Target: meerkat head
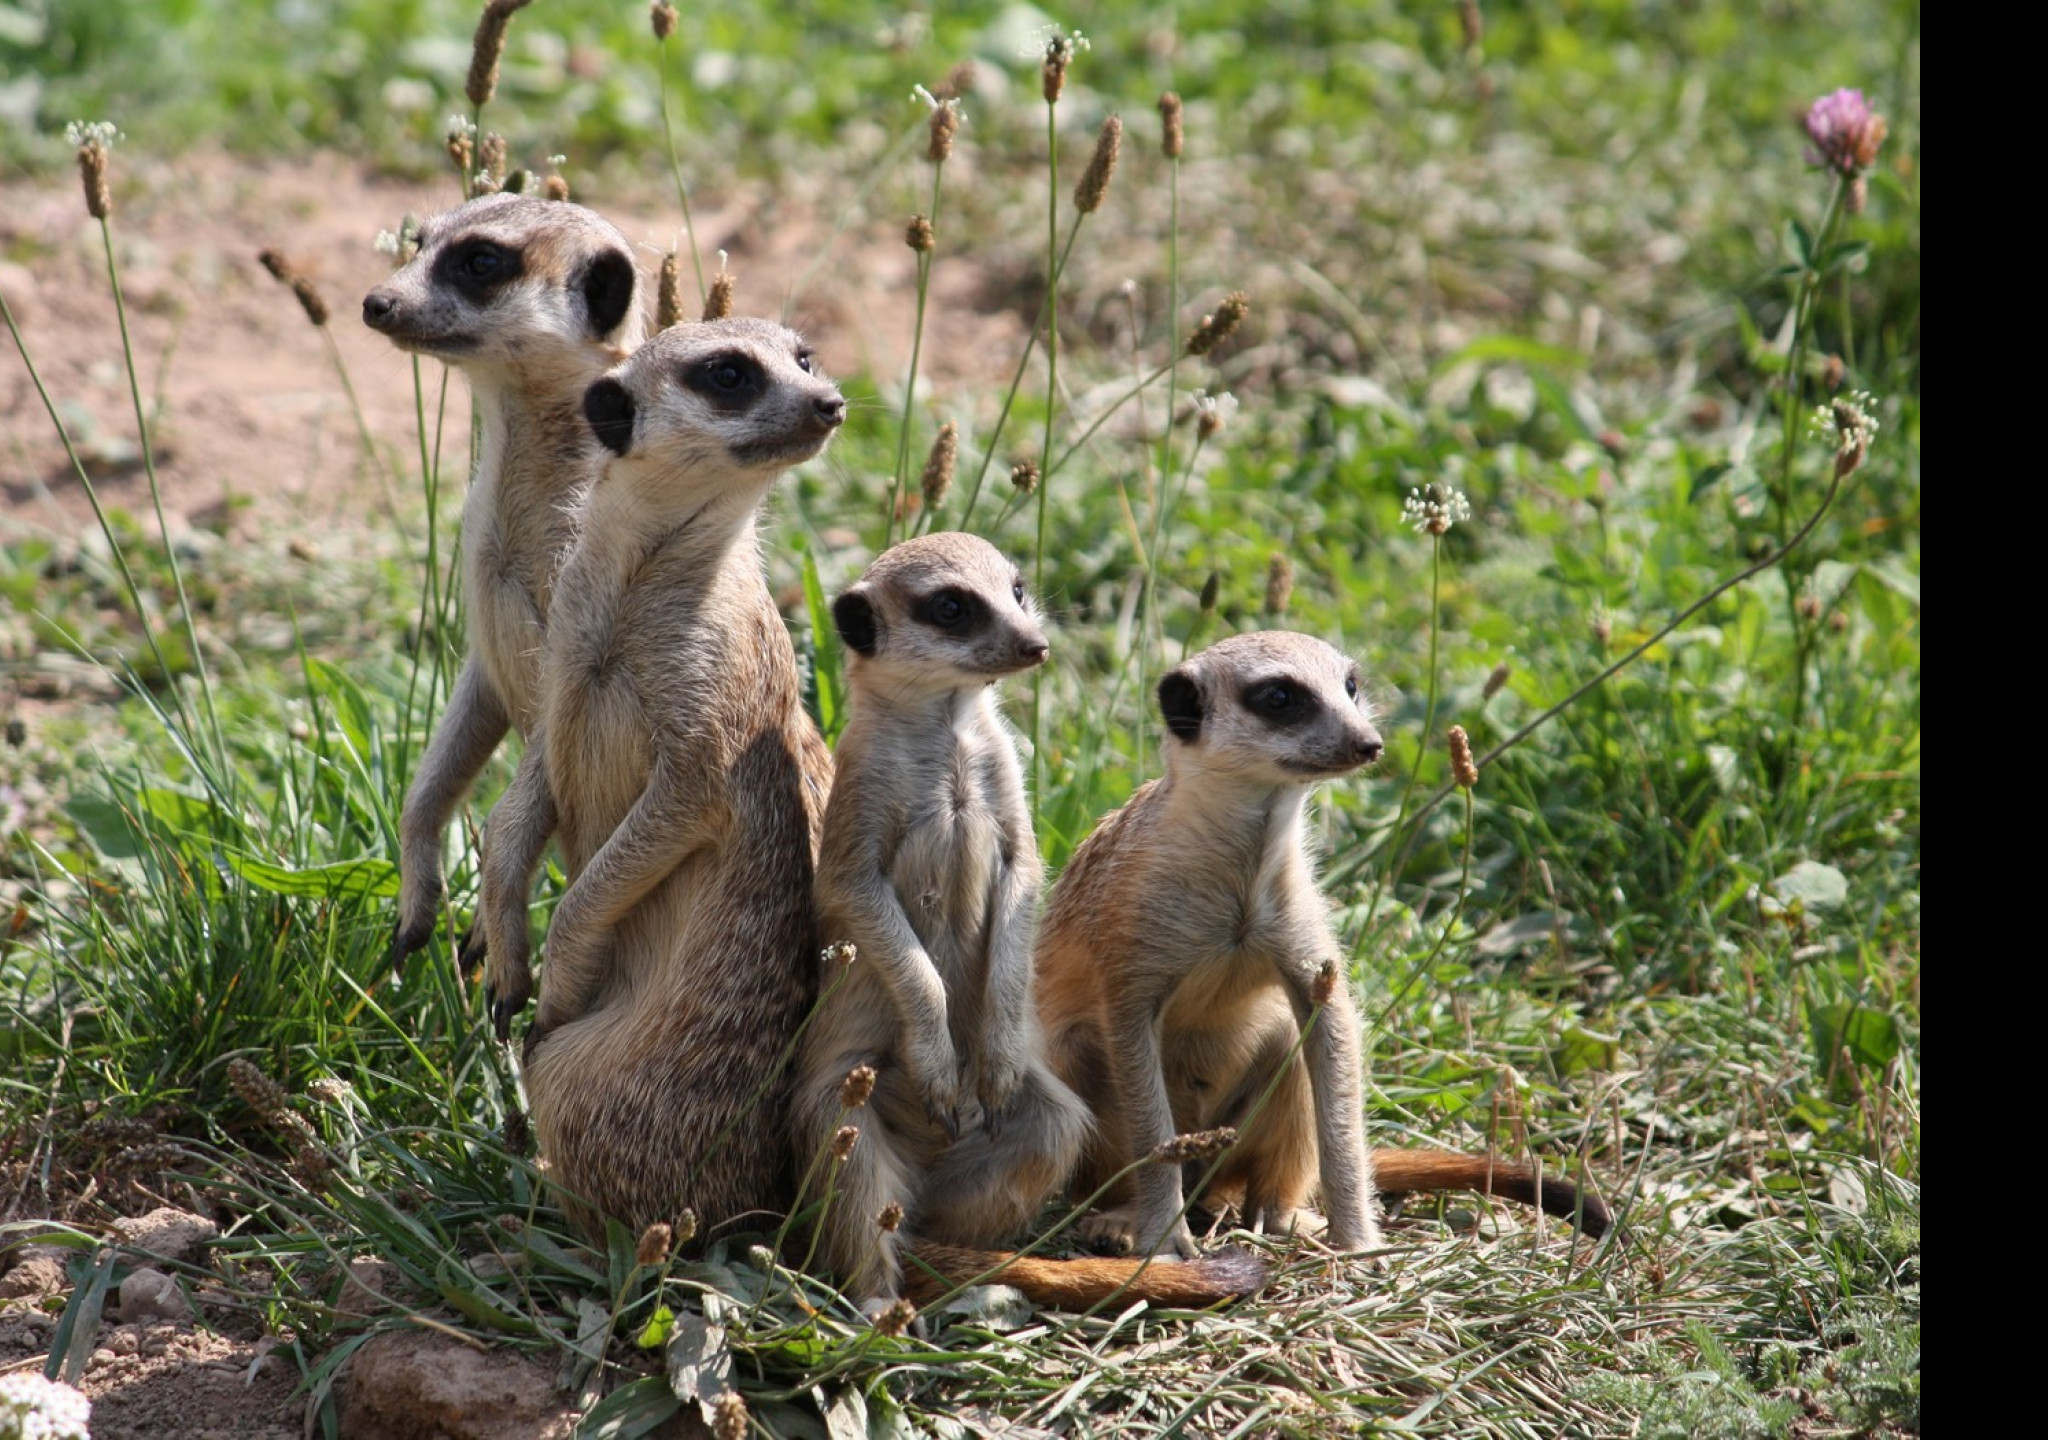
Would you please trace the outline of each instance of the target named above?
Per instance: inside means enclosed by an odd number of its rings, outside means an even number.
[[[768,483],[783,469],[818,455],[845,418],[845,402],[838,388],[818,371],[811,350],[797,333],[773,322],[745,317],[678,324],[658,334],[586,390],[583,413],[599,440],[623,461],[648,464],[677,495],[701,485],[726,490],[743,477]]]
[[[939,532],[906,541],[884,552],[833,605],[834,624],[849,653],[850,674],[857,685],[881,680],[892,694],[979,686],[1043,663],[1050,649],[1017,567],[985,540],[967,533]]]
[[[1257,632],[1224,639],[1186,661],[1162,679],[1157,693],[1169,733],[1171,764],[1189,763],[1261,783],[1301,785],[1342,775],[1378,758],[1383,746],[1359,682],[1358,668],[1348,657],[1316,638],[1292,632]]]
[[[425,353],[471,371],[501,369],[526,374],[564,364],[579,368],[586,379],[593,361],[606,364],[640,341],[643,323],[638,302],[638,278],[629,244],[615,227],[590,210],[571,203],[498,192],[426,220],[419,229],[417,254],[363,300],[364,322],[404,350]]]

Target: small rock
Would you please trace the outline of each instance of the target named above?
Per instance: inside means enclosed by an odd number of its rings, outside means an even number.
[[[0,1300],[37,1298],[58,1292],[69,1284],[62,1262],[51,1256],[38,1254],[21,1260],[0,1277]]]
[[[348,1263],[346,1276],[336,1307],[341,1313],[367,1318],[393,1307],[389,1292],[400,1276],[398,1270],[389,1262],[373,1258],[357,1258]]]
[[[180,1321],[191,1318],[190,1305],[175,1281],[163,1272],[148,1268],[140,1268],[131,1273],[120,1285],[120,1317],[124,1322],[132,1324],[156,1320]]]
[[[554,1390],[550,1372],[522,1355],[504,1350],[484,1351],[442,1335],[400,1331],[377,1336],[352,1356],[337,1391],[340,1406],[339,1431],[353,1440],[568,1440],[576,1428],[573,1411]]]
[[[168,1261],[189,1263],[196,1260],[198,1248],[219,1235],[219,1225],[205,1217],[171,1207],[161,1207],[141,1217],[116,1219],[113,1223],[115,1234],[124,1246],[147,1252]]]
[[[117,1355],[124,1356],[136,1354],[141,1346],[137,1328],[129,1324],[114,1330],[108,1337],[107,1348]]]
[[[111,1349],[101,1348],[92,1351],[88,1364],[92,1368],[98,1368],[110,1365],[116,1360],[116,1355]]]

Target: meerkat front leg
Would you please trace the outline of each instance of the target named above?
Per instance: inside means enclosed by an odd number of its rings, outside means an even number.
[[[950,1140],[958,1135],[961,1079],[959,1057],[952,1040],[944,980],[908,918],[899,895],[875,858],[862,868],[862,880],[839,891],[834,908],[849,934],[826,937],[853,940],[862,965],[872,965],[897,1011],[897,1053],[911,1087],[921,1099],[928,1118],[942,1126]]]
[[[1312,1086],[1323,1203],[1328,1219],[1327,1239],[1335,1249],[1370,1250],[1380,1244],[1371,1161],[1364,1142],[1361,1085],[1361,1051],[1357,1019],[1336,947],[1327,937],[1306,961],[1281,967],[1297,1020],[1305,1029],[1304,1054]],[[1335,977],[1326,1001],[1316,1014],[1319,970]]]
[[[1034,1058],[1038,1029],[1033,1011],[1033,943],[1041,874],[1035,853],[1014,853],[1001,866],[989,917],[990,943],[979,1049],[981,1066],[975,1087],[986,1133],[996,1137]],[[1025,846],[1034,844],[1028,833],[1020,839]]]
[[[1174,1124],[1161,1054],[1161,998],[1142,992],[1125,996],[1109,1010],[1111,1033],[1108,1040],[1116,1086],[1125,1098],[1130,1153],[1114,1157],[1121,1163],[1143,1162],[1155,1147],[1173,1137]],[[1198,1252],[1184,1213],[1182,1179],[1177,1165],[1142,1163],[1130,1180],[1136,1196],[1129,1205],[1098,1213],[1081,1222],[1084,1239],[1134,1253],[1171,1254],[1192,1259]]]
[[[524,1044],[529,1053],[549,1032],[583,1015],[608,967],[607,956],[614,926],[666,877],[684,864],[697,849],[716,841],[717,819],[711,814],[701,779],[679,777],[667,763],[658,760],[645,790],[558,901],[545,941],[546,975],[538,1007]]]
[[[387,957],[394,972],[401,971],[406,957],[427,944],[433,933],[445,887],[441,853],[446,828],[459,803],[511,726],[508,714],[486,677],[480,660],[472,656],[464,665],[407,794],[400,817],[401,892],[398,917]]]
[[[509,1039],[511,1019],[523,1008],[532,994],[528,913],[534,878],[558,819],[549,783],[543,734],[536,726],[511,784],[486,821],[480,913],[472,942],[466,946],[459,960],[465,972],[481,957],[485,962],[487,1000],[495,1033],[501,1042]]]

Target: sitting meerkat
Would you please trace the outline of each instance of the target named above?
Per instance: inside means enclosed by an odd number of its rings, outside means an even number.
[[[612,458],[587,501],[584,523],[556,582],[543,667],[541,734],[491,821],[483,911],[492,989],[502,1024],[528,991],[526,890],[551,828],[558,834],[570,879],[550,926],[538,1014],[527,1039],[525,1078],[538,1140],[579,1221],[595,1229],[597,1212],[639,1227],[691,1207],[706,1224],[786,1202],[789,1153],[781,1054],[814,998],[813,864],[831,773],[831,758],[803,706],[793,646],[766,585],[755,535],[756,509],[781,471],[818,453],[843,421],[846,403],[795,333],[763,320],[730,319],[670,327],[588,388],[584,414]]]
[[[839,743],[816,880],[822,938],[855,943],[859,959],[823,1004],[802,1045],[797,1094],[800,1146],[823,1147],[841,1124],[840,1083],[858,1065],[874,1066],[879,1078],[823,1222],[824,1254],[842,1281],[864,1297],[893,1296],[901,1286],[896,1235],[877,1229],[875,1216],[892,1201],[906,1212],[903,1234],[965,1245],[987,1244],[1023,1227],[1072,1169],[1089,1124],[1084,1104],[1048,1069],[1032,1002],[1032,942],[1043,875],[1013,737],[994,702],[994,682],[1042,663],[1050,650],[1016,567],[978,536],[937,532],[890,548],[833,605],[834,622],[846,647],[851,716]]]
[[[1390,1190],[1478,1189],[1540,1204],[1598,1236],[1610,1221],[1599,1199],[1527,1166],[1443,1151],[1368,1150],[1363,1140],[1360,1041],[1342,958],[1304,846],[1305,803],[1313,786],[1375,760],[1382,748],[1353,663],[1334,648],[1305,635],[1273,631],[1225,638],[1165,675],[1158,692],[1168,731],[1166,772],[1102,822],[1075,853],[1049,899],[1037,952],[1039,1004],[1055,1069],[1091,1105],[1098,1125],[1078,1173],[1083,1194],[1175,1134],[1231,1125],[1240,1133],[1210,1183],[1207,1200],[1235,1204],[1246,1223],[1271,1230],[1291,1230],[1319,1179],[1330,1244],[1351,1251],[1379,1245],[1374,1181]],[[1206,1174],[1208,1163],[1145,1166],[1111,1190],[1108,1208],[1083,1222],[1083,1236],[1109,1250],[1194,1254],[1194,1240],[1182,1213],[1185,1187]]]
[[[618,229],[581,205],[494,193],[427,220],[418,229],[418,253],[363,300],[363,321],[406,351],[434,356],[466,373],[481,422],[461,527],[469,653],[407,794],[400,818],[401,895],[389,956],[395,969],[433,934],[444,886],[440,846],[456,807],[510,727],[530,739],[538,702],[541,646],[554,576],[574,534],[582,495],[597,475],[607,454],[582,416],[583,397],[590,384],[640,342],[642,327],[632,250]]]

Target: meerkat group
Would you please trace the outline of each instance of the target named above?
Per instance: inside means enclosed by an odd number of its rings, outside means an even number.
[[[1120,1290],[1161,1303],[1205,1303],[1259,1288],[1264,1268],[1239,1251],[1199,1259],[1186,1212],[1197,1199],[1271,1231],[1304,1227],[1319,1183],[1329,1244],[1352,1251],[1379,1244],[1374,1187],[1485,1190],[1539,1203],[1598,1235],[1609,1218],[1594,1196],[1523,1167],[1445,1152],[1366,1150],[1358,1024],[1303,835],[1310,789],[1374,759],[1380,748],[1351,660],[1309,636],[1262,632],[1218,642],[1161,681],[1168,772],[1099,825],[1061,875],[1038,927],[1042,871],[1014,741],[991,697],[995,681],[1043,663],[1048,643],[1015,567],[975,536],[933,533],[887,550],[832,608],[847,655],[852,714],[834,760],[804,708],[794,649],[764,578],[754,517],[778,474],[820,452],[844,419],[846,403],[794,332],[762,320],[678,324],[642,344],[631,254],[612,226],[573,205],[497,195],[426,222],[418,255],[364,301],[365,320],[398,342],[466,369],[485,423],[464,524],[472,651],[405,805],[395,961],[431,937],[442,890],[439,843],[457,802],[509,727],[527,742],[514,780],[486,823],[479,922],[491,1019],[502,1040],[532,993],[527,901],[549,837],[559,841],[569,882],[552,919],[522,1070],[543,1154],[573,1216],[593,1230],[608,1216],[638,1227],[692,1210],[709,1227],[804,1202],[790,1182],[807,1157],[842,1140],[828,1199],[810,1209],[827,1261],[850,1292],[874,1303],[992,1270],[1044,1303],[1090,1304]],[[1068,1183],[1112,1199],[1081,1231],[1096,1247],[1171,1259],[1042,1261],[997,1250]],[[1227,1126],[1238,1138],[1215,1164],[1141,1164],[1178,1134]],[[844,940],[859,957],[820,1000],[819,948]],[[847,1077],[867,1067],[858,1143],[843,1145]]]

